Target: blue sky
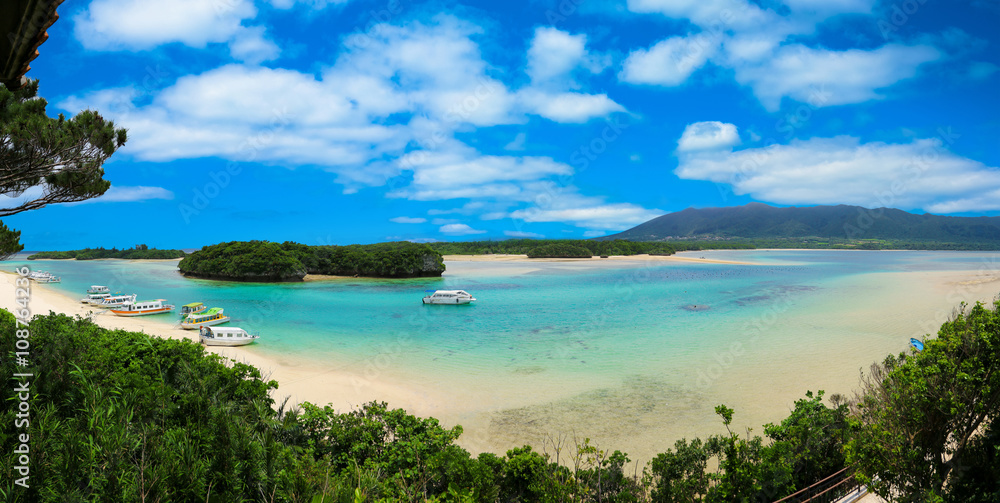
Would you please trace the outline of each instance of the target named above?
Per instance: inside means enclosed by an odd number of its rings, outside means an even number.
[[[29,250],[108,246],[194,247],[229,240],[262,239],[324,245],[409,240],[501,239],[511,237],[584,238],[621,231],[665,213],[693,207],[733,206],[755,201],[778,205],[850,204],[956,215],[1000,215],[1000,60],[996,27],[1000,21],[1000,3],[987,0],[679,0],[452,2],[337,0],[97,0],[65,3],[28,76],[38,79],[51,115],[95,109],[129,130],[129,141],[104,167],[113,187],[104,197],[83,203],[56,205],[6,218]]]

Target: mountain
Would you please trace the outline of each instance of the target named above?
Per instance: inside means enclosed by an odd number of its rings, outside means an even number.
[[[850,241],[872,239],[883,240],[986,244],[991,242],[1000,245],[1000,217],[953,217],[928,214],[914,214],[891,208],[868,209],[857,206],[774,207],[760,203],[751,203],[744,206],[734,207],[697,209],[691,208],[661,216],[623,232],[599,239],[624,239],[636,241],[656,241],[676,239],[733,239],[818,238]]]

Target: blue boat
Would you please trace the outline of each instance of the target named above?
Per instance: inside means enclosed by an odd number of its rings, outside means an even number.
[[[910,345],[915,348],[918,352],[923,350],[924,348],[924,344],[920,341],[914,338],[910,338]]]

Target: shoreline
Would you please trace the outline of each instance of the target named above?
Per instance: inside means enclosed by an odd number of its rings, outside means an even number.
[[[372,400],[386,401],[393,407],[403,408],[415,415],[430,416],[436,408],[426,406],[429,390],[415,389],[384,379],[372,378],[338,370],[305,365],[254,352],[252,345],[241,347],[205,347],[207,352],[252,365],[259,369],[266,380],[275,379],[280,386],[270,393],[277,404],[287,397],[292,405],[307,401],[321,406],[331,404],[339,410],[353,409]],[[180,319],[176,312],[163,315],[132,317],[120,317],[86,304],[46,285],[31,282],[29,306],[32,315],[53,312],[92,319],[95,324],[107,329],[122,329],[174,340],[186,340],[199,344],[198,332],[178,328],[175,323]],[[4,270],[0,276],[0,307],[9,311],[15,309],[15,279],[19,277],[16,273]],[[337,390],[333,395],[328,390]]]
[[[526,263],[555,262],[578,263],[582,264],[591,263],[599,263],[611,261],[618,262],[646,262],[723,264],[734,265],[762,265],[754,262],[677,256],[681,253],[700,253],[693,251],[686,251],[670,255],[655,255],[641,254],[626,256],[615,255],[604,258],[597,256],[589,258],[528,258],[527,255],[503,254],[459,255],[442,255],[444,261],[461,262],[511,262]]]
[[[672,446],[674,440],[717,433],[719,428],[704,400],[733,406],[740,412],[739,423],[759,431],[762,424],[783,419],[792,403],[808,389],[820,389],[847,394],[856,388],[857,370],[882,356],[882,345],[890,352],[906,348],[899,327],[925,320],[932,335],[961,299],[990,300],[1000,289],[1000,272],[992,268],[955,270],[880,272],[860,286],[845,278],[844,294],[891,284],[879,293],[867,292],[865,298],[888,298],[895,307],[887,314],[884,305],[873,303],[849,308],[850,317],[857,322],[851,329],[851,338],[832,352],[809,345],[800,346],[801,355],[789,361],[781,350],[797,343],[795,339],[772,341],[762,338],[756,346],[745,346],[743,357],[754,356],[753,363],[729,365],[716,384],[702,388],[697,370],[712,371],[716,357],[692,359],[664,384],[656,381],[660,376],[646,376],[648,383],[630,375],[595,384],[592,389],[566,394],[557,380],[539,385],[527,375],[512,374],[506,378],[519,384],[498,389],[487,384],[498,375],[474,374],[465,385],[443,377],[430,368],[406,369],[380,365],[380,358],[393,358],[392,350],[405,350],[413,339],[397,339],[394,346],[357,362],[319,364],[297,354],[259,354],[257,345],[234,348],[209,347],[206,351],[255,366],[267,380],[277,380],[279,387],[270,394],[277,404],[288,397],[290,406],[306,401],[345,412],[371,401],[387,402],[391,408],[400,408],[415,416],[436,418],[446,427],[461,425],[465,431],[456,443],[474,455],[483,452],[499,453],[526,443],[540,448],[548,435],[581,433],[606,447],[622,450],[643,463]],[[174,328],[177,314],[128,318],[100,313],[50,285],[32,284],[29,308],[33,314],[56,312],[87,317],[103,328],[134,331],[160,337],[197,341],[197,332]],[[0,307],[10,310],[14,307],[14,273],[5,270],[0,279]],[[654,418],[621,416],[622,411],[640,411],[657,407],[662,412]],[[805,329],[822,328],[823,322],[810,313]],[[830,357],[838,363],[814,368],[812,363]],[[598,408],[584,400],[607,393]],[[801,315],[790,312],[782,318],[786,324]],[[534,261],[508,255],[510,262]],[[578,415],[582,405],[588,406],[588,415]],[[587,264],[605,263],[609,260],[591,259]],[[879,346],[873,359],[871,346]],[[880,320],[878,327],[866,320]],[[426,371],[433,379],[421,379]]]

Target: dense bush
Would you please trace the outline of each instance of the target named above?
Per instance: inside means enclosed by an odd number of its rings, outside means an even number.
[[[408,242],[395,242],[366,245],[332,246],[311,246],[290,242],[280,244],[264,241],[239,242],[235,241],[205,247],[182,260],[178,266],[183,274],[198,277],[247,281],[299,281],[307,274],[400,278],[409,277],[440,276],[445,269],[441,255],[426,245]]]
[[[445,269],[441,255],[426,244],[407,242],[392,242],[363,245],[333,246],[309,246],[291,242],[285,242],[280,246],[302,262],[309,274],[341,275],[346,276],[405,277],[440,276]]]
[[[301,280],[307,272],[301,262],[276,243],[264,241],[255,241],[243,242],[235,241],[204,247],[181,260],[178,266],[183,274],[197,277],[243,281],[292,281]]]
[[[169,250],[151,249],[146,245],[142,244],[128,249],[122,249],[88,248],[80,250],[39,252],[28,256],[27,260],[42,259],[67,259],[88,260],[113,258],[118,259],[174,259],[183,257],[187,254],[180,250]]]
[[[529,258],[592,258],[592,252],[586,248],[566,243],[558,243],[541,246],[530,250],[526,253]]]

